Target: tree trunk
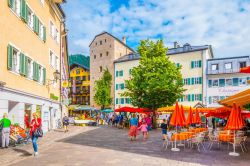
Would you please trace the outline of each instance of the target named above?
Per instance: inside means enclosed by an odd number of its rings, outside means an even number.
[[[153,122],[152,127],[153,129],[157,129],[157,125],[156,116],[156,110],[154,108],[153,112],[153,116],[152,119],[153,117]]]

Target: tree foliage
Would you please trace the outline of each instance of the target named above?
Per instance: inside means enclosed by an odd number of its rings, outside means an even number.
[[[180,71],[181,67],[177,67],[175,63],[171,62],[167,56],[166,58],[167,49],[164,45],[162,40],[155,42],[148,40],[143,40],[138,48],[138,52],[141,58],[138,66],[132,69],[131,75],[131,79],[125,81],[127,91],[123,93],[123,96],[127,96],[131,98],[132,105],[139,107],[145,108],[149,108],[153,110],[161,107],[173,105],[178,98],[182,97],[183,91],[184,93],[182,76]]]
[[[110,106],[112,102],[111,91],[112,80],[112,76],[109,71],[108,69],[105,69],[103,75],[99,80],[95,81],[95,86],[94,88],[95,90],[94,100],[100,107],[101,105],[101,109],[103,109]]]

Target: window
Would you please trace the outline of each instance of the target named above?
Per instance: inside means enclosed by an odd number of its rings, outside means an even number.
[[[57,70],[59,70],[59,59],[56,55],[55,58],[55,63],[54,68]]]
[[[220,97],[218,96],[213,96],[211,97],[212,101],[210,102],[214,103],[217,103],[218,102]]]
[[[39,22],[40,27],[39,28],[39,36],[42,40],[44,37],[44,26],[40,23]]]
[[[31,28],[33,28],[33,13],[29,7],[27,7],[27,14],[28,22],[28,26]]]
[[[105,38],[105,42],[106,44],[106,40]]]
[[[102,66],[99,67],[99,72],[102,72]]]
[[[212,71],[220,70],[219,69],[219,68],[218,64],[212,64]]]
[[[123,70],[119,70],[121,71],[116,71],[116,77],[122,77],[123,75]]]
[[[102,57],[102,53],[100,53],[100,59]]]
[[[241,68],[247,67],[246,66],[246,62],[241,62],[239,63],[240,67]]]
[[[226,79],[226,86],[232,86],[232,79]]]
[[[76,74],[80,74],[80,69],[76,69]]]
[[[78,75],[76,78],[77,81],[80,81],[81,79],[80,75],[79,77]]]
[[[218,87],[218,80],[213,80],[212,83],[213,88],[214,87]]]
[[[239,85],[246,85],[247,83],[247,78],[239,78]]]
[[[53,67],[54,61],[54,57],[53,59],[54,56],[52,51],[50,51],[49,60],[50,65]]]
[[[127,104],[131,104],[131,99],[129,98],[125,98],[125,103]]]
[[[50,21],[50,35],[57,43],[61,42],[59,40],[60,37],[59,32],[53,23]]]
[[[97,47],[97,42],[95,44]]]
[[[27,73],[28,71],[27,76],[30,80],[31,79],[33,78],[33,64],[32,60],[28,58],[27,66],[28,64],[27,69]]]
[[[106,56],[110,55],[109,54],[108,50],[106,53]]]
[[[54,40],[56,40],[59,44],[59,33],[57,29],[55,29]]]
[[[37,80],[41,83],[43,83],[43,71],[41,66],[39,64],[38,71],[38,76],[39,80]]]
[[[228,70],[232,69],[232,62],[228,63],[225,63],[225,69]]]
[[[180,63],[176,63],[176,66],[179,67],[180,67]]]
[[[224,87],[225,85],[225,79],[219,79],[219,87]]]
[[[82,79],[84,81],[86,81],[86,76],[83,76]]]
[[[100,45],[102,45],[102,39],[100,42]]]
[[[42,4],[43,6],[44,4],[44,0],[40,0],[40,1]]]
[[[121,104],[124,104],[124,98],[121,98]]]
[[[200,68],[202,65],[202,61],[200,60],[196,61],[191,61],[191,68]]]
[[[185,84],[183,85],[188,85],[188,79],[186,77],[183,82]]]
[[[212,80],[208,80],[208,87],[212,87]]]
[[[13,66],[12,71],[17,72],[15,73],[19,73],[19,68],[20,56],[18,52],[18,50],[14,49],[13,50]]]
[[[14,1],[14,5],[13,8],[12,8],[15,13],[19,16],[20,16],[21,8],[20,10],[21,4],[21,0],[12,0]]]
[[[239,78],[233,78],[233,86],[238,86],[239,84]]]
[[[96,55],[94,55],[94,59],[96,59]]]

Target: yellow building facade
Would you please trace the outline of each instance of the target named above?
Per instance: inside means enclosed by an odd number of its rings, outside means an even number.
[[[62,115],[60,102],[61,100],[60,89],[60,82],[61,74],[55,81],[55,73],[63,74],[65,75],[68,69],[67,64],[67,45],[64,20],[65,20],[65,16],[60,6],[63,1],[49,0],[2,0],[0,3],[0,9],[1,13],[0,18],[1,31],[0,48],[0,54],[1,58],[0,65],[0,83],[1,87],[0,94],[0,117],[2,117],[3,113],[7,112],[13,123],[19,123],[22,127],[24,124],[24,114],[31,116],[32,112],[38,112],[42,119],[44,130],[45,131],[56,127],[56,122]],[[61,63],[64,58],[64,64]]]
[[[166,56],[169,57],[170,61],[174,62],[177,66],[181,66],[181,72],[183,79],[184,87],[185,91],[182,98],[178,99],[180,103],[186,106],[190,106],[205,105],[207,99],[206,94],[207,78],[206,74],[207,64],[207,59],[213,58],[213,54],[211,46],[191,46],[188,44],[186,44],[182,47],[178,47],[169,49]],[[115,61],[114,66],[115,64],[115,91],[114,95],[115,101],[115,108],[126,106],[131,106],[130,98],[121,96],[122,93],[126,90],[125,85],[125,80],[129,80],[131,77],[130,73],[133,68],[139,65],[140,57],[138,54],[129,54],[122,57]]]
[[[69,97],[71,100],[70,105],[90,105],[90,73],[89,69],[81,65],[77,64],[73,64],[72,66],[71,64],[70,79],[70,92]]]

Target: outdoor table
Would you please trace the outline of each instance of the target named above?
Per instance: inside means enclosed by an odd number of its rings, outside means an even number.
[[[228,142],[229,142],[233,141],[234,137],[234,135],[230,134],[225,134],[221,133],[223,134],[219,134],[219,141]]]
[[[197,133],[207,131],[207,128],[194,128],[196,129],[191,129],[188,131]]]
[[[184,132],[180,133],[176,133],[172,135],[171,140],[173,141],[177,140],[175,141],[181,141],[186,140],[192,137],[193,133],[191,132]]]

